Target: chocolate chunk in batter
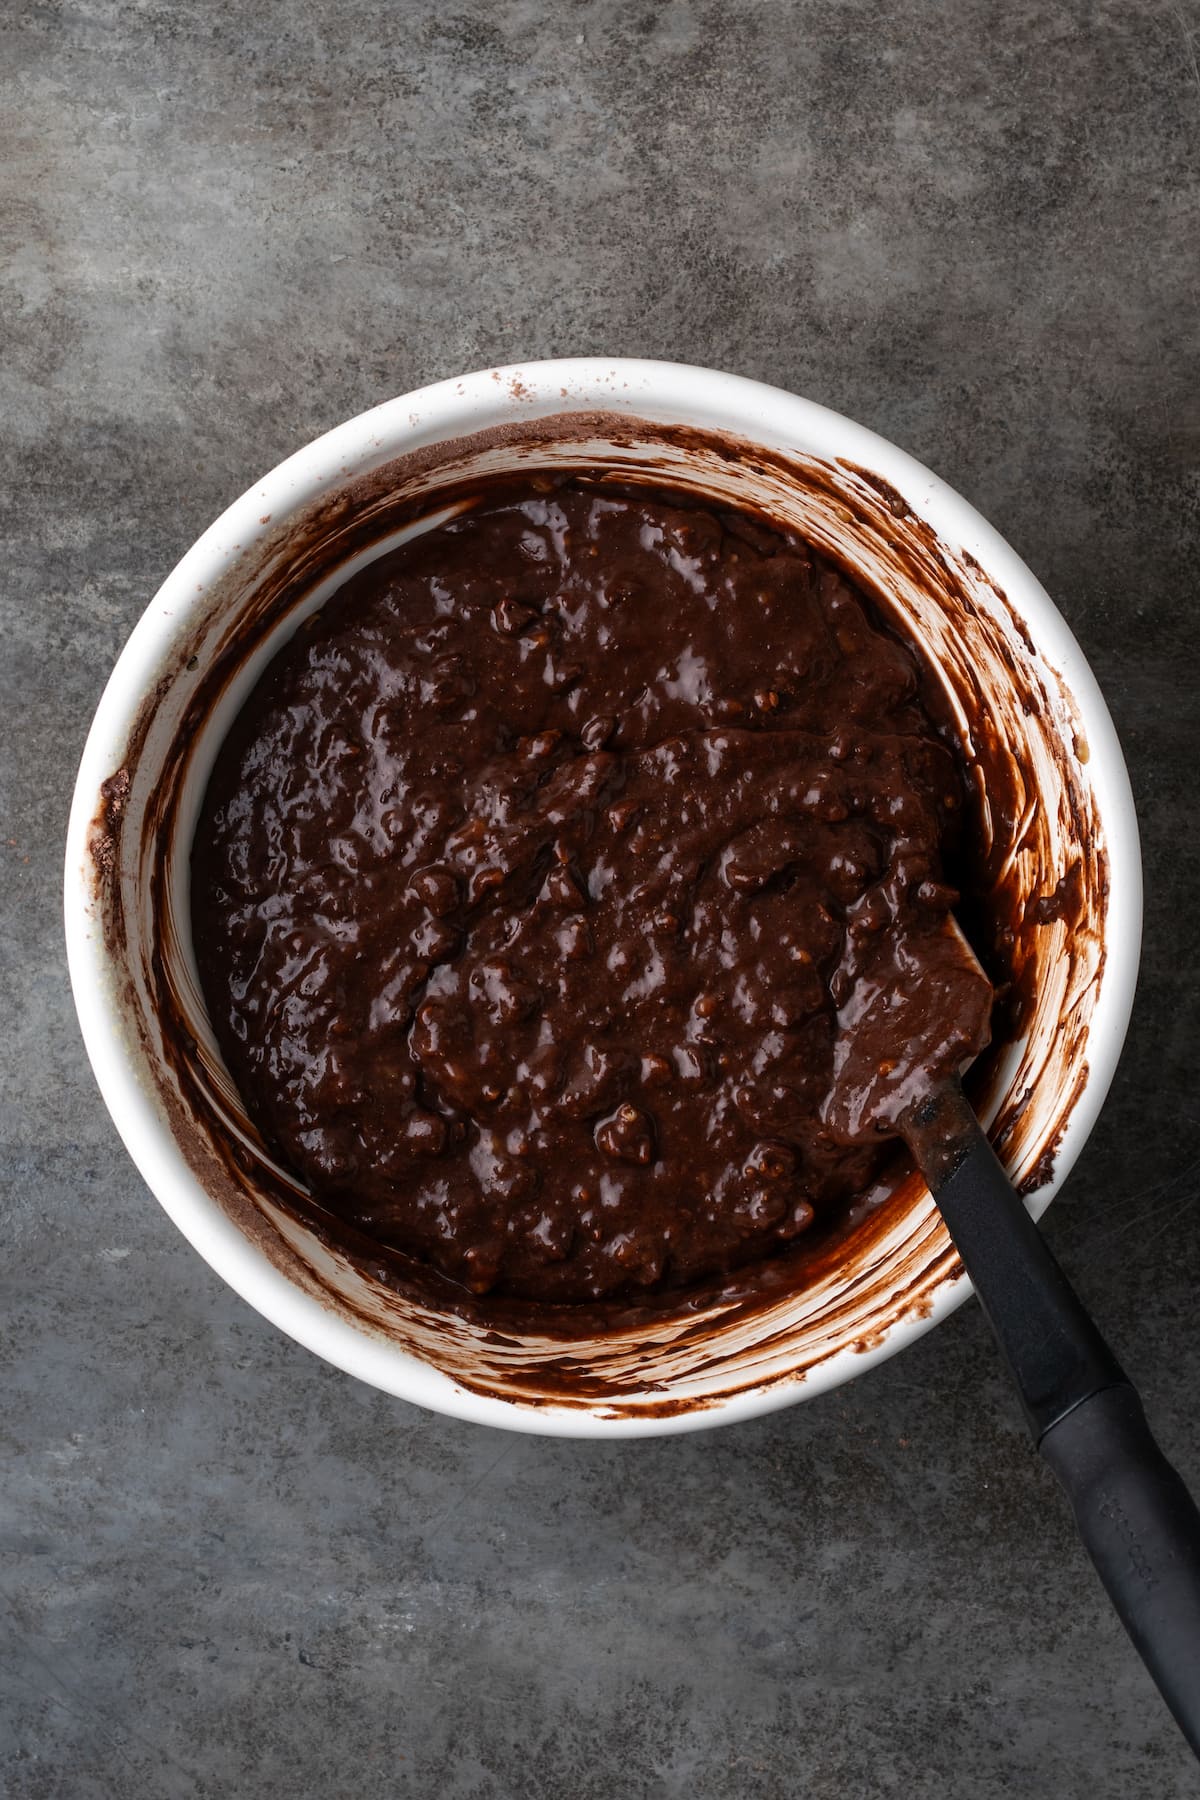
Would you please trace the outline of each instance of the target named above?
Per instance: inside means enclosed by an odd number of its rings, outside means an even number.
[[[956,900],[944,877],[965,797],[957,761],[931,717],[932,678],[856,590],[803,542],[748,515],[713,514],[666,492],[546,481],[498,496],[369,565],[306,622],[266,671],[222,748],[203,807],[193,854],[193,930],[204,991],[222,1051],[259,1129],[335,1217],[480,1293],[571,1303],[683,1285],[776,1253],[863,1191],[887,1149],[839,1144],[820,1116],[833,1079],[836,1031],[868,942],[919,944]]]

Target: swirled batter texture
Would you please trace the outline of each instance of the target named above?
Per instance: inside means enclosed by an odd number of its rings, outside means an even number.
[[[194,936],[204,991],[222,1050],[256,1125],[336,1219],[478,1293],[570,1303],[687,1284],[778,1252],[862,1191],[879,1165],[878,1146],[844,1147],[822,1125],[837,1024],[865,950],[931,940],[956,895],[943,883],[943,853],[963,803],[960,769],[922,699],[922,665],[842,576],[798,539],[741,515],[714,515],[667,493],[579,482],[497,495],[368,566],[302,626],[264,674],[223,748],[208,791],[193,853]]]

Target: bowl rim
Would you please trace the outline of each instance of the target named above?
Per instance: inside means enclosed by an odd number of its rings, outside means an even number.
[[[1108,850],[1109,882],[1104,971],[1088,1038],[1088,1077],[1055,1157],[1054,1179],[1030,1204],[1038,1217],[1067,1176],[1094,1125],[1116,1069],[1132,1009],[1140,951],[1142,884],[1136,815],[1124,756],[1100,688],[1065,620],[1021,558],[969,502],[906,452],[867,428],[799,395],[736,375],[662,360],[582,357],[509,365],[453,377],[389,400],[344,422],[296,451],[245,491],[201,535],[165,579],[134,627],[109,677],[89,729],[75,785],[65,849],[64,920],[72,992],[89,1061],[117,1131],[150,1190],[190,1243],[230,1287],[278,1328],[345,1372],[400,1398],[462,1420],[538,1435],[601,1438],[657,1436],[739,1422],[823,1393],[895,1354],[949,1315],[972,1291],[965,1275],[939,1285],[926,1317],[897,1319],[868,1349],[839,1352],[794,1380],[780,1379],[659,1417],[607,1413],[604,1402],[563,1408],[478,1393],[331,1309],[293,1283],[235,1225],[192,1173],[130,1050],[117,998],[115,971],[94,907],[87,844],[102,782],[121,764],[140,705],[157,679],[182,622],[217,576],[262,532],[265,513],[277,524],[352,474],[365,473],[407,451],[449,441],[487,425],[573,412],[626,411],[633,417],[677,417],[783,448],[819,436],[822,454],[869,469],[903,492],[943,539],[970,551],[1032,629],[1040,652],[1066,683],[1084,722]]]

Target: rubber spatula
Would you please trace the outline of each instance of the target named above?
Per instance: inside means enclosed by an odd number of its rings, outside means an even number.
[[[929,1186],[1016,1384],[1034,1441],[1067,1493],[1083,1541],[1130,1636],[1193,1749],[1200,1757],[1200,1513],[1183,1483],[1154,1441],[1137,1394],[1063,1273],[994,1153],[962,1089],[958,1070],[986,1044],[993,990],[952,917],[922,936],[881,950],[875,967],[867,953],[839,1018],[833,1087],[825,1109],[826,1126],[843,1142],[860,1143],[887,1133],[905,1139]]]

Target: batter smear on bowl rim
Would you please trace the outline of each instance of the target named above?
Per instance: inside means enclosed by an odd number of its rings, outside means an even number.
[[[205,998],[222,1052],[257,1128],[334,1219],[476,1293],[571,1304],[684,1287],[777,1254],[839,1216],[897,1151],[891,1142],[846,1148],[823,1124],[839,1034],[864,971],[902,974],[938,951],[961,857],[966,792],[932,672],[845,577],[797,537],[748,513],[714,512],[667,491],[547,477],[485,495],[472,509],[368,565],[307,620],[267,669],[221,749],[204,802],[192,856],[193,936]],[[925,1020],[931,1074],[945,1073],[971,1053],[948,985],[944,1019]]]

